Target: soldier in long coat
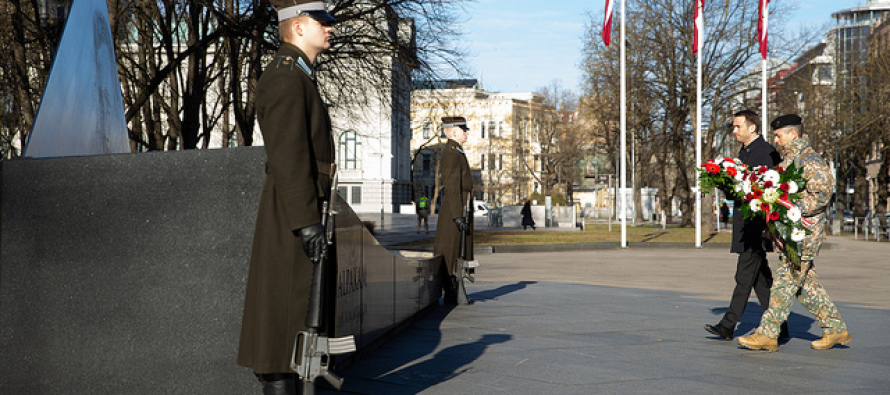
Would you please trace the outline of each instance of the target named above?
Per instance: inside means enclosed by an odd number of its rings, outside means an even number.
[[[273,0],[272,4],[278,12],[280,33],[283,43],[264,71],[257,85],[257,115],[267,154],[266,173],[261,192],[249,269],[237,364],[253,369],[262,383],[265,394],[280,394],[295,393],[294,376],[290,368],[290,360],[297,332],[304,330],[313,265],[309,258],[324,242],[324,229],[321,225],[321,207],[330,190],[334,152],[330,119],[318,91],[312,66],[318,54],[327,49],[334,19],[325,10],[324,2],[299,0]]]
[[[810,343],[812,349],[828,349],[837,344],[845,344],[851,341],[851,337],[837,309],[818,279],[813,262],[819,251],[825,236],[826,211],[834,190],[834,179],[830,169],[819,154],[811,147],[806,137],[802,135],[802,119],[793,113],[776,118],[772,123],[776,145],[780,146],[784,160],[780,165],[786,168],[793,163],[802,170],[802,175],[806,182],[799,201],[795,202],[804,217],[813,224],[807,228],[812,232],[799,243],[801,266],[797,268],[782,255],[771,291],[769,307],[762,316],[760,325],[751,336],[738,338],[738,343],[751,349],[777,350],[779,326],[787,320],[793,300],[797,298],[804,307],[814,314],[823,330],[823,338]]]
[[[440,157],[440,169],[443,191],[438,219],[434,244],[434,253],[443,256],[443,264],[440,270],[443,280],[444,304],[457,304],[457,294],[455,270],[459,256],[460,239],[461,237],[460,226],[467,226],[469,230],[466,239],[466,260],[473,260],[472,213],[468,216],[469,222],[464,217],[464,209],[473,189],[474,183],[468,162],[461,145],[467,141],[468,129],[464,117],[444,117],[443,121],[445,134],[448,139]]]

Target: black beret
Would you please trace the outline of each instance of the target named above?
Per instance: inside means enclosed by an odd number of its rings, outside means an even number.
[[[801,117],[795,114],[785,114],[787,115],[782,115],[774,119],[770,124],[773,130],[779,129],[790,126],[798,126],[802,125],[802,121]]]

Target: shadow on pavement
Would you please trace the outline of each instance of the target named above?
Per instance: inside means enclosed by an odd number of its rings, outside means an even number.
[[[816,328],[817,334],[810,333],[813,324],[817,322],[810,316],[802,315],[792,311],[787,320],[791,337],[808,340],[815,340],[822,337],[821,330],[818,326]],[[750,333],[759,326],[762,313],[759,303],[752,302],[748,302],[744,312],[735,330],[735,337],[743,336]],[[719,318],[727,311],[727,307],[711,308],[711,313]],[[716,335],[711,337],[717,339]]]
[[[430,359],[392,371],[378,378],[378,380],[395,383],[405,386],[397,393],[406,394],[416,394],[437,384],[454,378],[471,369],[468,366],[482,355],[488,346],[509,341],[514,337],[508,334],[485,334],[473,342],[449,347],[438,352]]]
[[[482,301],[495,300],[499,297],[514,292],[516,292],[525,288],[529,285],[537,284],[537,281],[521,281],[514,284],[505,285],[494,289],[475,292],[469,295],[470,298],[476,301]]]

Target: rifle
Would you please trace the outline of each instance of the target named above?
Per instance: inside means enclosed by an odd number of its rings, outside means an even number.
[[[479,262],[475,260],[468,260],[467,245],[466,240],[471,231],[472,224],[473,208],[472,206],[473,198],[472,194],[468,194],[468,198],[466,203],[463,208],[463,215],[466,226],[461,230],[461,235],[459,243],[459,256],[455,270],[455,287],[457,290],[457,301],[459,305],[468,305],[472,303],[467,296],[464,279],[475,282],[473,275],[475,272],[475,268],[479,267]]]
[[[319,334],[322,324],[324,271],[329,259],[329,252],[333,244],[335,201],[337,197],[337,183],[338,179],[335,172],[328,201],[323,203],[322,224],[325,228],[327,245],[317,255],[311,258],[313,262],[313,272],[310,290],[308,310],[305,323],[307,330],[298,333],[291,359],[291,369],[299,375],[302,385],[302,395],[315,395],[315,380],[321,376],[337,390],[342,389],[343,379],[329,371],[331,356],[349,353],[356,350],[354,339],[353,335],[337,338],[330,338]],[[298,347],[301,362],[297,363],[297,357]]]

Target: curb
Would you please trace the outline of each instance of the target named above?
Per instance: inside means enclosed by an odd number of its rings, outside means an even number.
[[[559,252],[576,251],[622,249],[619,242],[598,242],[596,243],[572,243],[550,244],[506,245],[478,245],[474,247],[474,254],[503,253],[546,252]],[[672,242],[628,242],[627,249],[699,249],[690,243]],[[418,246],[401,248],[397,245],[386,247],[392,250],[427,252],[432,253],[432,246]],[[730,243],[703,243],[701,249],[724,249],[729,251]],[[830,250],[837,249],[837,246],[831,243],[823,243],[821,250]]]

